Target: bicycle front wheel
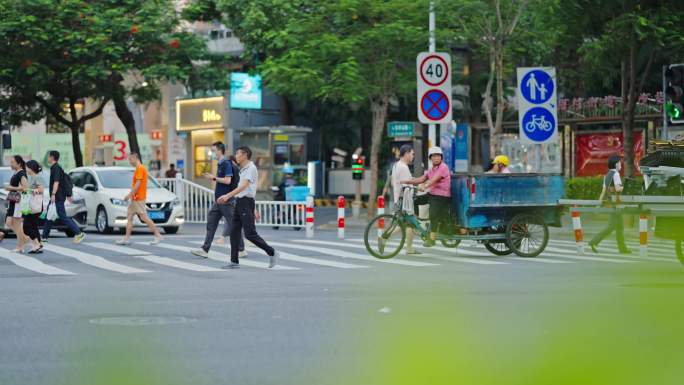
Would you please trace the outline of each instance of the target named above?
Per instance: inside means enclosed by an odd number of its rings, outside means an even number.
[[[364,237],[365,247],[370,254],[379,259],[388,259],[397,255],[401,250],[404,244],[406,236],[406,224],[397,217],[390,214],[381,214],[372,219],[366,227]]]

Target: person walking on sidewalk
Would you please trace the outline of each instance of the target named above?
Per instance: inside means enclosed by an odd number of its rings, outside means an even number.
[[[393,191],[393,201],[395,205],[397,204],[402,195],[402,189],[403,189],[401,181],[413,179],[409,166],[409,165],[413,163],[415,154],[413,147],[409,144],[405,144],[400,147],[399,153],[401,158],[392,166],[391,180]],[[414,236],[413,230],[409,227],[406,228],[406,255],[417,255],[422,253],[415,250],[413,246]],[[412,200],[412,194],[410,194]]]
[[[137,214],[141,222],[145,223],[154,234],[154,239],[149,243],[155,245],[161,243],[162,236],[152,220],[148,216],[146,210],[146,202],[148,173],[141,161],[139,153],[131,153],[129,156],[129,162],[135,169],[133,176],[132,187],[130,192],[124,197],[124,201],[129,201],[127,213],[127,219],[126,232],[124,238],[115,243],[122,245],[130,244],[130,239],[133,227],[134,218]]]
[[[229,159],[225,157],[225,145],[220,141],[212,144],[212,151],[217,157],[217,172],[215,176],[209,173],[205,173],[204,177],[215,183],[215,201],[210,209],[208,213],[205,240],[201,248],[191,250],[192,254],[200,257],[207,258],[217,229],[222,217],[226,222],[226,230],[229,232],[233,222],[233,217],[235,210],[235,198],[232,198],[225,203],[219,203],[217,199],[233,190],[238,186],[239,178],[239,169]]]
[[[624,226],[622,214],[619,209],[615,208],[614,204],[610,200],[610,193],[614,194],[616,198],[615,204],[619,204],[619,195],[623,190],[623,185],[620,177],[621,163],[621,157],[617,155],[612,155],[608,161],[608,171],[604,178],[602,190],[599,200],[612,207],[614,211],[611,213],[608,225],[588,243],[594,253],[598,253],[597,247],[601,241],[610,235],[614,231],[616,234],[616,240],[619,252],[622,254],[630,254],[631,252],[625,244],[624,233]]]
[[[218,203],[228,203],[233,197],[237,198],[236,203],[236,210],[233,221],[230,238],[231,242],[231,260],[230,264],[223,267],[230,269],[239,267],[239,258],[238,254],[240,239],[244,228],[244,237],[258,247],[265,251],[269,258],[269,267],[272,268],[278,263],[279,253],[266,243],[259,235],[256,230],[255,219],[255,207],[256,185],[258,178],[258,172],[256,167],[251,160],[252,152],[250,148],[246,146],[242,146],[237,148],[235,156],[240,169],[239,175],[240,181],[237,188],[222,196],[218,199]]]
[[[75,234],[74,239],[74,243],[81,243],[85,237],[85,233],[83,232],[72,218],[67,216],[65,208],[65,202],[68,198],[72,202],[72,190],[73,186],[69,177],[64,171],[59,164],[60,152],[53,150],[48,153],[48,164],[50,167],[49,190],[50,194],[50,205],[54,205],[58,217],[69,230]],[[54,221],[50,220],[46,220],[43,229],[43,242],[45,242],[49,237]]]
[[[225,222],[223,231],[222,232],[222,236],[217,239],[216,244],[223,245],[230,242],[230,234],[233,223]],[[245,251],[244,240],[244,236],[241,236],[239,244],[239,258],[246,258],[249,254]],[[226,157],[232,162],[230,163],[234,166],[233,170],[238,170],[238,173],[234,174],[239,176],[239,166],[237,163],[234,155]],[[255,216],[259,213],[255,212]]]

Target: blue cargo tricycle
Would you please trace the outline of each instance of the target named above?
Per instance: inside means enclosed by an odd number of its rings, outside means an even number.
[[[521,257],[536,257],[545,250],[549,237],[548,226],[561,227],[562,208],[557,204],[564,194],[564,181],[562,175],[536,174],[454,174],[451,178],[452,208],[451,216],[453,223],[451,234],[438,234],[436,238],[445,248],[456,248],[462,240],[473,240],[483,244],[492,254],[504,256],[513,253]],[[365,230],[364,239],[367,251],[376,258],[385,259],[394,257],[401,251],[406,239],[406,232],[409,228],[424,241],[430,241],[430,224],[404,209],[402,197],[390,213],[378,215],[369,222]],[[412,185],[403,189],[415,189]]]

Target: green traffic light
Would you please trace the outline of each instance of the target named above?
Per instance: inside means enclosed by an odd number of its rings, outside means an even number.
[[[681,107],[670,102],[669,102],[667,103],[666,104],[666,112],[667,116],[674,119],[678,119],[681,115],[682,111],[681,112]]]

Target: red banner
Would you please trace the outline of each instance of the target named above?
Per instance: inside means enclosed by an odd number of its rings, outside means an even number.
[[[609,156],[617,154],[624,155],[623,136],[621,132],[613,133],[579,134],[576,137],[576,149],[575,166],[576,176],[589,176],[604,175],[607,171],[607,163]],[[643,155],[643,137],[642,132],[635,132],[633,135],[633,145],[635,157],[634,162],[634,168],[635,174],[638,174],[640,160]]]

